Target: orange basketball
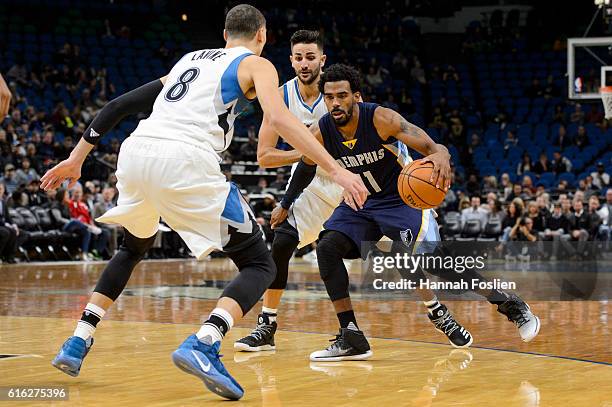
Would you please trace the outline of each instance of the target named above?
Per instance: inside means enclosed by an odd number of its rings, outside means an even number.
[[[404,167],[398,178],[398,191],[403,201],[408,205],[417,209],[429,209],[439,206],[443,201],[446,194],[444,190],[438,188],[429,181],[433,170],[433,163],[429,162],[422,163],[418,162],[414,162],[409,165]]]

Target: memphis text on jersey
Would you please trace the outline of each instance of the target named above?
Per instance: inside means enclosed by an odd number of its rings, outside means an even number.
[[[477,279],[454,281],[438,281],[421,278],[417,280],[401,279],[397,281],[385,281],[382,279],[375,279],[372,284],[375,290],[414,290],[419,289],[442,290],[516,290],[516,283],[511,281],[503,281],[500,279],[494,279],[491,281]]]
[[[380,150],[374,151],[359,154],[350,156],[344,156],[335,160],[344,168],[351,168],[371,164],[380,160],[384,158],[385,150],[386,149],[382,148]]]

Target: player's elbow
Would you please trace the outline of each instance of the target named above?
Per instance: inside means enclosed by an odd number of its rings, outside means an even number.
[[[270,148],[264,148],[266,149],[258,150],[257,155],[257,160],[260,167],[265,168],[273,168],[274,166],[274,162],[273,158],[270,153]]]

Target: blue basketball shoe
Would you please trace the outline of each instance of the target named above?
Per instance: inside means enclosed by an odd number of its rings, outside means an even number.
[[[244,394],[244,390],[227,371],[220,360],[221,355],[219,355],[220,342],[218,341],[211,345],[198,340],[197,335],[191,335],[184,341],[172,355],[172,359],[175,365],[182,370],[201,379],[209,390],[217,394],[222,397],[233,400],[239,400]]]
[[[91,337],[86,341],[79,337],[75,336],[72,336],[65,341],[56,357],[52,360],[52,365],[63,372],[71,376],[75,377],[79,375],[80,369],[84,359],[93,345],[93,338]]]

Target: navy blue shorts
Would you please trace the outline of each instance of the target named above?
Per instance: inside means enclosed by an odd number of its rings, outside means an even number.
[[[386,199],[367,199],[363,209],[355,211],[342,202],[334,211],[330,218],[325,222],[323,234],[329,230],[341,232],[350,238],[354,243],[362,258],[366,258],[370,247],[369,243],[379,241],[383,235],[396,242],[402,242],[408,246],[418,242],[425,241],[436,242],[440,240],[437,223],[431,210],[420,210],[408,206],[399,198],[390,197]]]

